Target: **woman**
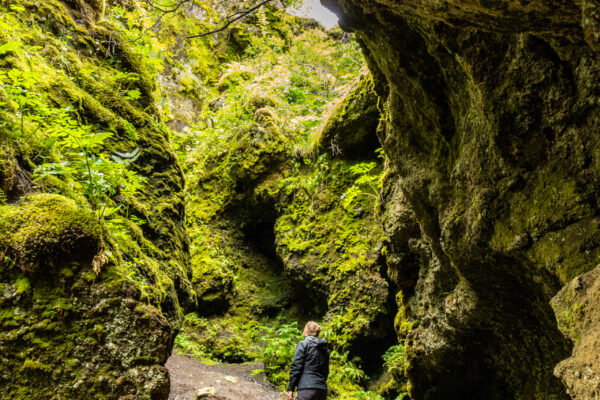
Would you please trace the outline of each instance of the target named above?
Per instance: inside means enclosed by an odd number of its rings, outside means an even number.
[[[321,328],[315,321],[309,321],[306,325],[303,333],[305,338],[297,345],[290,373],[290,379],[288,387],[288,400],[294,400],[294,389],[298,389],[297,400],[325,400],[327,396],[327,385],[326,383],[329,371],[329,350],[327,340],[318,338]]]

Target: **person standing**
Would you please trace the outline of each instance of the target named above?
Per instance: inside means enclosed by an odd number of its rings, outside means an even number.
[[[288,388],[288,400],[294,400],[294,391],[297,387],[297,400],[326,400],[327,394],[327,380],[329,372],[329,356],[330,350],[326,340],[318,337],[321,331],[321,327],[315,321],[309,321],[305,326],[303,333],[305,338],[297,345],[290,372],[290,378]]]

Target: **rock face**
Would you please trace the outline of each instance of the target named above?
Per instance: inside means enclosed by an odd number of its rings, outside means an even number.
[[[554,366],[569,355],[570,343],[559,331],[549,301],[563,285],[598,263],[600,236],[596,215],[600,165],[598,90],[600,57],[594,52],[598,35],[595,2],[507,1],[476,2],[444,1],[323,0],[324,4],[339,14],[342,28],[355,32],[363,45],[378,93],[385,103],[387,127],[378,134],[390,162],[385,189],[385,221],[389,274],[401,289],[396,330],[407,342],[406,372],[410,396],[415,399],[569,399],[564,383],[553,375]],[[581,372],[581,362],[561,363],[555,371],[566,383],[573,398],[590,399],[578,381],[597,379],[598,360],[586,360],[592,367]],[[588,340],[586,346],[599,352],[595,342]]]
[[[600,268],[596,266],[594,270],[576,278],[563,288],[552,300],[552,305],[555,311],[561,331],[575,343],[574,349],[571,357],[560,362],[555,369],[555,374],[563,379],[571,396],[577,399],[593,399],[598,398],[600,385],[600,372],[598,366],[598,355],[600,324],[600,308],[598,303],[600,299]]]
[[[113,399],[167,399],[169,391],[169,375],[164,367],[185,309],[195,302],[187,267],[188,241],[183,222],[183,177],[170,145],[167,131],[162,127],[154,101],[154,78],[147,60],[127,45],[123,26],[103,18],[105,1],[29,1],[0,5],[2,55],[0,61],[2,73],[0,128],[0,397],[14,399],[108,398]],[[74,180],[59,174],[49,179],[33,180],[35,169],[41,162],[60,161],[42,134],[53,112],[67,114],[74,121],[69,126],[76,130],[84,123],[93,132],[110,132],[114,136],[102,147],[102,155],[108,159],[114,151],[139,151],[140,156],[130,168],[145,178],[136,196],[129,196],[116,187],[112,199],[120,208],[111,218],[98,218]],[[15,94],[26,93],[34,105],[17,113]],[[37,80],[23,89],[18,77]],[[15,128],[14,119],[19,113],[22,117],[20,128]],[[16,78],[11,81],[6,80],[6,72]]]
[[[375,133],[379,124],[380,113],[377,107],[377,95],[373,89],[373,82],[371,77],[368,73],[364,73],[346,94],[340,98],[330,112],[320,129],[319,135],[320,139],[319,146],[321,150],[328,151],[333,157],[340,156],[350,159],[363,158],[372,158],[375,154],[375,150],[380,147]]]

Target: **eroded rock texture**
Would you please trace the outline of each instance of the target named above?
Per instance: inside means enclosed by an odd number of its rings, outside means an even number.
[[[597,399],[600,395],[600,372],[598,366],[600,339],[598,335],[600,328],[599,308],[600,294],[600,268],[596,267],[594,270],[576,278],[563,288],[552,300],[552,305],[556,313],[561,331],[575,342],[572,356],[558,364],[555,369],[555,374],[563,379],[570,393],[574,398],[583,399]]]
[[[364,48],[380,95],[385,102],[387,127],[379,133],[389,164],[386,187],[385,221],[390,275],[403,290],[396,326],[399,336],[407,338],[409,392],[414,399],[569,399],[564,383],[553,375],[554,366],[569,355],[571,344],[560,332],[549,302],[563,284],[594,267],[598,260],[597,200],[599,177],[599,57],[594,51],[597,35],[596,2],[534,2],[388,1],[328,0],[322,2],[340,14],[342,27],[356,33]],[[572,398],[586,399],[576,377],[576,361],[556,370],[567,382]]]
[[[33,131],[22,128],[19,136],[10,122],[15,112],[7,98],[11,83],[2,82],[2,122],[0,129],[0,397],[10,399],[167,399],[169,391],[169,376],[164,364],[171,351],[174,336],[181,322],[184,309],[195,303],[188,267],[188,241],[183,222],[183,177],[170,145],[167,131],[160,126],[154,99],[154,78],[146,62],[126,44],[121,26],[101,18],[105,1],[27,1],[0,5],[1,43],[20,47],[4,53],[0,59],[0,70],[17,75],[27,73],[40,78],[31,88],[31,97],[48,99],[45,105],[30,109],[24,123],[26,129],[30,118],[44,119],[43,108],[71,110],[73,119],[92,126],[93,132],[112,132],[113,138],[102,151],[108,158],[113,151],[139,149],[140,156],[131,167],[146,179],[134,198],[118,192],[120,211],[128,210],[120,225],[111,224],[94,214],[72,181],[57,178],[42,184],[33,180],[35,167],[48,155],[48,150],[24,134]],[[136,100],[128,98],[112,77],[128,77],[135,85]]]

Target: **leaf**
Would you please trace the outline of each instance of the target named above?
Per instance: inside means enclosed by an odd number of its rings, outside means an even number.
[[[17,86],[21,82],[23,75],[22,71],[21,71],[17,69],[11,69],[7,74],[8,77],[13,81],[13,85]]]
[[[133,150],[133,151],[125,153],[117,151],[115,151],[115,154],[122,158],[132,159],[138,157],[140,152],[139,148],[137,148]]]
[[[3,55],[7,53],[12,52],[20,48],[22,43],[18,42],[9,42],[5,44],[0,46],[0,55]]]
[[[17,13],[22,13],[26,11],[25,7],[18,5],[13,4],[8,7],[12,10],[11,11],[19,12]]]
[[[104,217],[107,217],[117,212],[122,206],[120,205],[116,207],[107,207],[104,212]]]
[[[126,99],[131,100],[137,100],[141,97],[141,93],[138,89],[135,89],[128,91],[126,95],[125,96]]]
[[[85,148],[94,148],[103,144],[105,140],[113,136],[113,132],[97,132],[99,133],[94,133],[83,139],[80,145]]]

